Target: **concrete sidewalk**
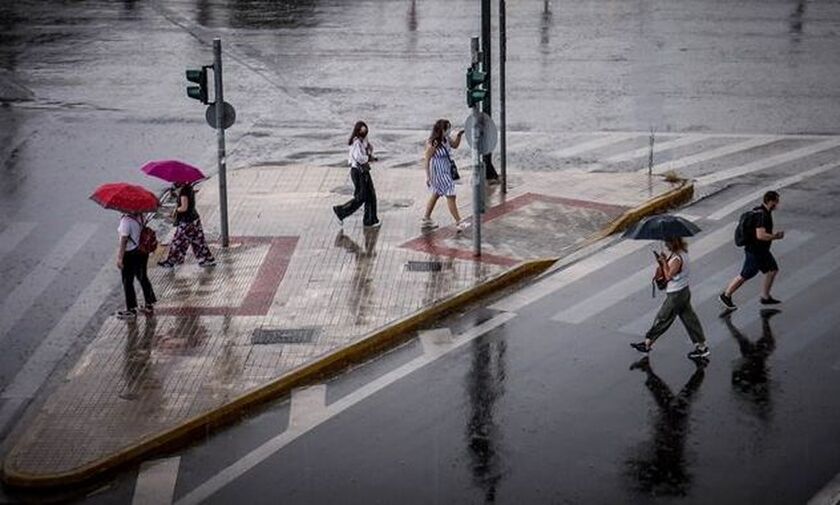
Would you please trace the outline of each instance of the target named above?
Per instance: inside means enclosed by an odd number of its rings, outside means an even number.
[[[139,459],[159,448],[185,442],[211,424],[229,419],[245,408],[281,394],[335,368],[369,356],[374,350],[406,338],[415,326],[474,297],[548,267],[548,262],[522,263],[527,260],[562,257],[601,235],[621,219],[634,219],[656,207],[690,198],[690,189],[638,174],[592,174],[567,171],[514,173],[506,198],[493,185],[483,228],[484,254],[480,260],[473,257],[471,231],[457,234],[442,200],[433,215],[442,228],[424,235],[418,228],[427,196],[422,169],[373,169],[382,228],[363,229],[360,211],[339,227],[330,207],[349,198],[352,192],[346,168],[307,166],[260,166],[229,173],[231,247],[225,250],[213,247],[219,265],[201,270],[192,258],[174,271],[151,267],[151,278],[160,301],[156,316],[129,322],[109,318],[64,380],[13,434],[15,438],[4,463],[4,479],[12,485],[44,486],[74,483]],[[198,197],[203,223],[210,236],[217,236],[217,180],[204,183]],[[469,215],[470,183],[459,185],[459,200],[464,216]]]

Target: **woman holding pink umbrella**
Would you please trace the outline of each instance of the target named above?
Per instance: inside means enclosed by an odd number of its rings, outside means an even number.
[[[172,160],[149,162],[141,169],[145,173],[173,183],[178,205],[175,210],[175,219],[176,229],[175,234],[170,245],[167,259],[158,263],[161,267],[172,268],[184,262],[187,250],[191,245],[194,254],[198,260],[201,267],[210,267],[215,265],[215,260],[207,244],[200,218],[196,209],[195,194],[192,184],[205,178],[204,174],[198,169],[182,162]]]

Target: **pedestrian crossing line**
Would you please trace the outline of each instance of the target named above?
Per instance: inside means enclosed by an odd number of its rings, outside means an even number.
[[[8,296],[0,307],[0,343],[4,340],[7,334],[27,312],[37,299],[55,279],[63,268],[96,232],[98,225],[90,223],[75,223],[50,252],[22,281]]]
[[[510,295],[492,304],[488,308],[495,310],[508,311],[514,312],[562,289],[567,286],[612,263],[650,245],[650,242],[629,240],[623,240],[615,245],[597,253],[554,273],[540,281]]]
[[[732,269],[720,271],[698,283],[690,283],[692,304],[695,308],[711,299],[715,298],[738,272],[735,265]],[[796,250],[813,237],[813,233],[794,230],[788,230],[785,239],[776,243],[774,253],[780,257]],[[624,325],[619,330],[620,332],[635,335],[641,335],[645,333],[652,323],[660,307],[655,307],[643,315]],[[697,273],[696,268],[691,274]]]
[[[601,291],[554,315],[550,320],[575,324],[579,324],[609,308],[634,293],[649,288],[652,275],[652,265],[646,267],[605,288]],[[733,232],[736,223],[732,222],[718,229],[691,245],[692,260],[696,261],[732,240]]]
[[[6,227],[0,234],[0,261],[7,254],[14,250],[23,239],[36,227],[36,224],[31,222],[13,222]]]
[[[354,406],[406,376],[441,358],[447,353],[432,352],[424,354],[366,384],[355,391],[326,406],[325,414],[318,423],[303,427],[300,431],[287,430],[271,439],[219,472],[177,501],[175,505],[197,505],[203,503],[216,493],[318,425]],[[517,316],[513,313],[502,313],[479,325],[455,336],[449,349],[454,350],[499,327]]]
[[[568,147],[551,153],[552,156],[559,158],[567,158],[576,156],[585,152],[594,150],[623,142],[632,138],[637,137],[637,134],[623,133],[625,134],[605,134],[598,138],[585,142],[573,145]]]
[[[289,422],[288,430],[297,431],[301,431],[306,429],[307,427],[319,424],[323,419],[325,414],[326,396],[326,385],[321,384],[294,390],[291,395]]]
[[[679,170],[691,165],[734,154],[743,151],[762,146],[778,141],[780,137],[774,136],[765,136],[763,137],[751,138],[732,144],[728,144],[718,148],[683,157],[653,166],[653,173],[660,174],[672,170]],[[645,168],[637,170],[638,173],[647,173],[649,168]]]
[[[708,139],[701,137],[690,135],[654,144],[654,156],[663,152],[677,148],[697,143]],[[649,156],[650,146],[639,148],[609,157],[604,160],[607,163],[621,163],[635,159]]]
[[[840,146],[840,138],[835,138],[790,151],[768,158],[760,159],[744,165],[698,177],[696,180],[696,185],[708,185],[744,175],[792,161]]]
[[[708,216],[707,219],[712,220],[719,220],[725,217],[752,202],[757,202],[768,190],[778,190],[782,188],[796,184],[806,179],[837,168],[840,166],[836,161],[831,163],[827,163],[793,176],[787,177],[760,189],[753,191],[723,207]]]
[[[4,432],[23,404],[34,396],[48,378],[59,361],[64,357],[95,313],[109,297],[118,281],[117,269],[109,263],[102,267],[94,279],[80,294],[74,303],[65,313],[31,355],[5,389],[0,397],[4,400],[0,413],[0,434]]]
[[[174,496],[174,492],[180,465],[180,457],[171,457],[173,458],[160,459],[146,462],[141,465],[134,491],[132,505],[160,505],[171,504]]]

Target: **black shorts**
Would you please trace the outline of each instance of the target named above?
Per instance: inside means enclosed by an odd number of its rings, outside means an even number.
[[[740,275],[743,279],[750,279],[755,276],[760,272],[765,273],[772,271],[778,271],[778,266],[774,257],[770,251],[758,252],[754,252],[746,251],[744,263]]]

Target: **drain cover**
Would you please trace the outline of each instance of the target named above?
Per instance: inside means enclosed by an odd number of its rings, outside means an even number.
[[[271,329],[270,329],[258,328],[253,331],[251,339],[251,344],[256,345],[281,344],[298,344],[311,342],[317,332],[316,328]]]
[[[413,272],[437,272],[443,270],[443,264],[438,261],[408,261],[406,265],[406,270]]]

